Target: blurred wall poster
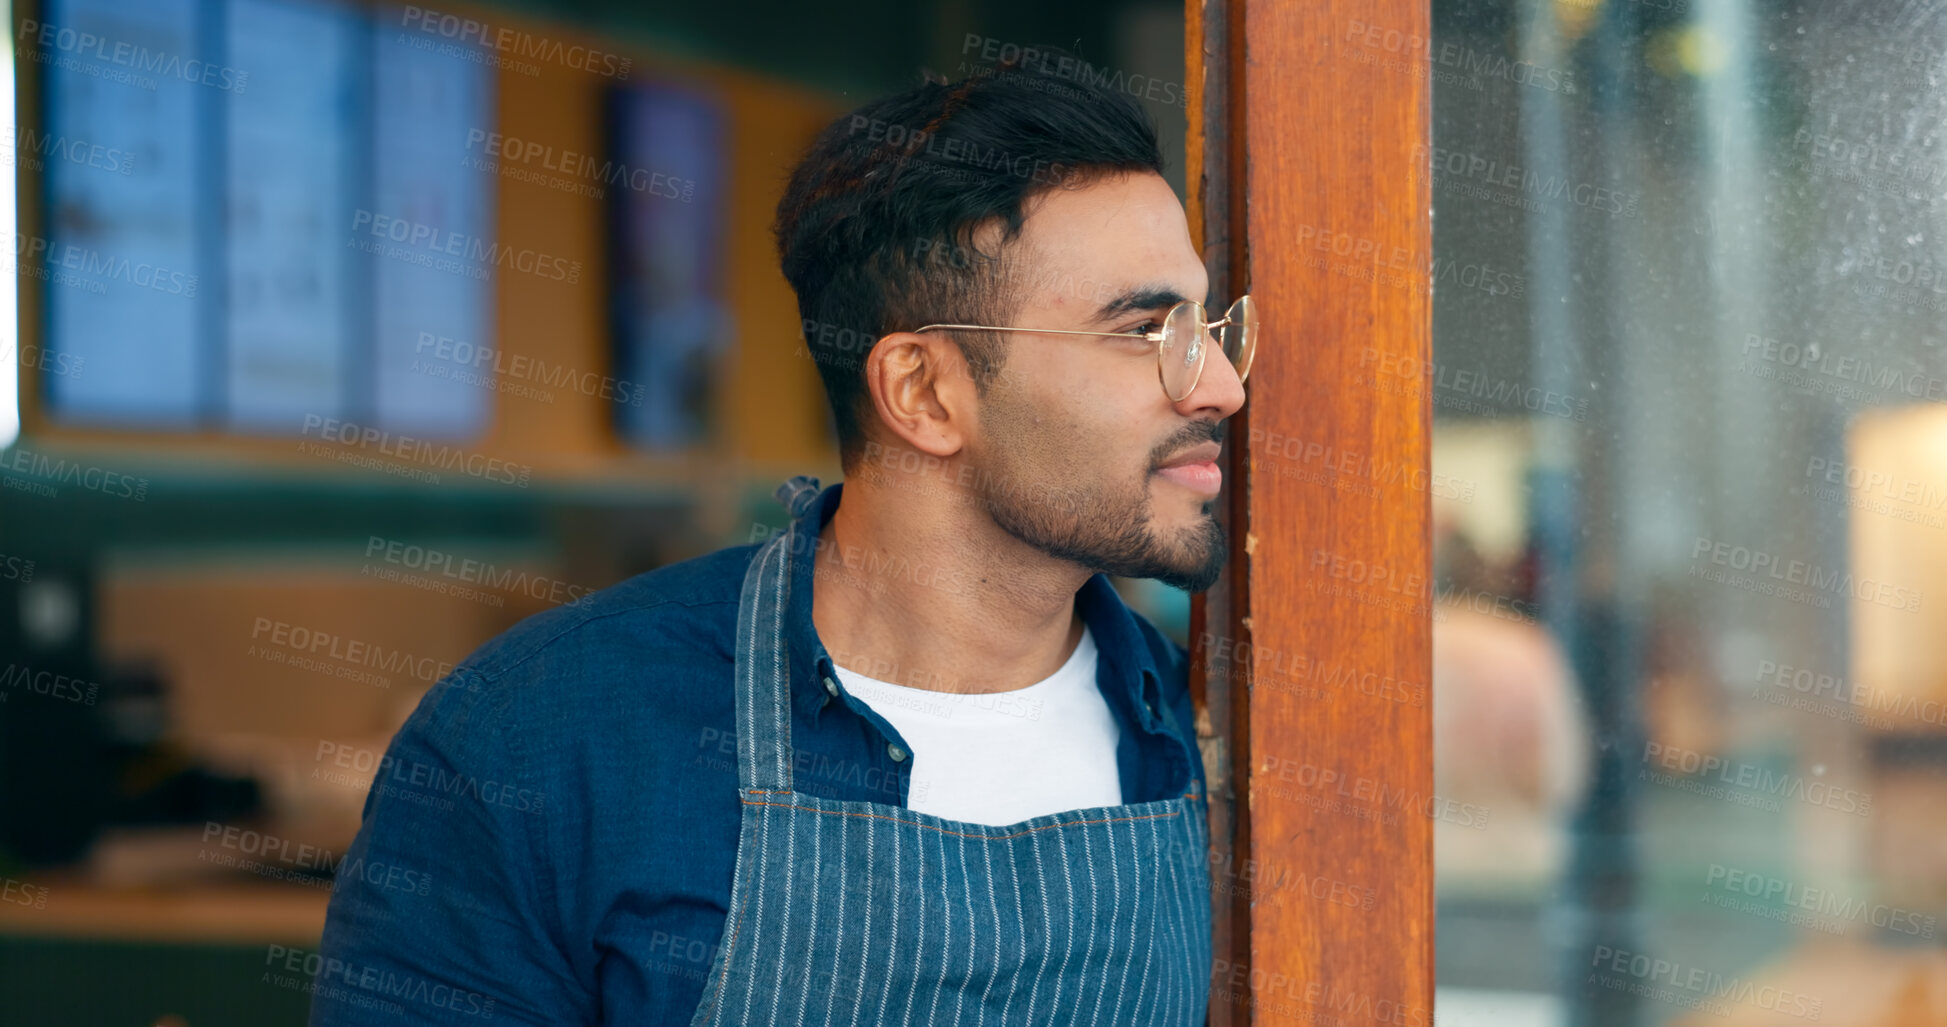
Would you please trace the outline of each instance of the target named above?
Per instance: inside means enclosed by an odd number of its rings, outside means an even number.
[[[201,183],[211,178],[214,161],[205,143],[203,110],[219,92],[182,75],[138,74],[105,58],[113,52],[60,45],[84,33],[164,56],[154,63],[170,68],[206,59],[195,0],[151,0],[138,4],[109,0],[48,0],[40,15],[46,31],[22,35],[18,54],[39,64],[45,104],[42,125],[27,120],[16,135],[16,160],[31,156],[44,171],[45,239],[17,238],[15,255],[24,288],[44,288],[48,352],[54,355],[44,380],[49,414],[57,420],[149,426],[192,426],[211,411],[217,390],[202,355],[207,277]],[[77,161],[63,158],[77,149],[106,159]]]
[[[42,32],[22,35],[22,52],[45,76],[43,121],[22,126],[15,155],[44,170],[46,240],[17,240],[16,259],[46,293],[47,408],[56,422],[144,429],[220,427],[237,431],[298,434],[321,418],[342,418],[432,438],[475,436],[488,421],[491,393],[479,380],[462,380],[450,366],[416,359],[426,339],[445,337],[490,347],[493,333],[493,187],[486,173],[468,164],[467,135],[493,125],[493,69],[450,46],[433,51],[379,24],[358,4],[298,0],[47,0]]]
[[[723,298],[726,179],[726,115],[720,102],[691,90],[656,84],[619,88],[610,98],[610,159],[603,170],[603,189],[611,211],[612,316],[615,327],[617,377],[629,387],[615,390],[616,428],[624,440],[647,449],[675,449],[699,442],[712,428],[716,377],[733,333]]]
[[[508,264],[495,262],[506,244],[495,230],[493,177],[471,161],[467,135],[494,127],[494,70],[479,47],[466,47],[477,59],[461,57],[450,45],[433,52],[405,34],[381,30],[374,37],[373,175],[371,209],[352,215],[353,238],[372,268],[377,420],[388,430],[438,438],[468,438],[484,430],[490,414],[493,382],[465,374],[465,366],[429,357],[424,341],[449,338],[478,350],[495,348],[494,295],[496,276]]]
[[[326,6],[294,5],[276,0],[229,0],[227,14],[227,46],[256,68],[247,89],[229,99],[226,123],[226,345],[228,414],[233,425],[297,431],[304,416],[347,417],[348,375],[361,360],[351,359],[357,291],[339,228],[353,206],[358,178],[358,100],[355,89],[362,39],[354,13]]]

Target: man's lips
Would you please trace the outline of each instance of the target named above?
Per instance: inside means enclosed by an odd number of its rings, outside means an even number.
[[[1214,496],[1221,490],[1222,473],[1215,461],[1222,451],[1216,442],[1208,442],[1191,449],[1174,459],[1171,463],[1159,469],[1156,473],[1197,493]]]
[[[1222,488],[1222,471],[1214,460],[1176,465],[1160,469],[1157,474],[1202,495],[1215,496]]]

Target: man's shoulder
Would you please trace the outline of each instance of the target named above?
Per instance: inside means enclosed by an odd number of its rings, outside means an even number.
[[[754,543],[729,547],[657,568],[525,619],[481,646],[455,669],[482,683],[570,672],[598,672],[607,664],[622,662],[641,666],[645,659],[671,656],[673,650],[711,650],[721,641],[725,652],[746,570],[760,544]]]
[[[703,746],[734,735],[733,640],[743,577],[758,546],[743,544],[673,563],[524,619],[478,648],[421,698],[389,749],[399,765],[448,765],[479,780],[518,780],[556,804],[581,805],[621,780],[661,795],[691,796],[703,793],[679,787],[657,790],[648,787],[723,776],[722,766],[695,762]]]

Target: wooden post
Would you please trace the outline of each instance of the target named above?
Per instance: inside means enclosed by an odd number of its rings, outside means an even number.
[[[1431,357],[1431,219],[1428,175],[1430,11],[1426,0],[1187,0],[1191,232],[1202,242],[1219,302],[1249,289],[1264,324],[1244,410],[1231,422],[1226,515],[1235,553],[1224,578],[1192,607],[1193,679],[1211,791],[1216,919],[1210,1024],[1329,1022],[1431,1027],[1434,984],[1432,818],[1451,812],[1432,791],[1430,394],[1423,378]]]

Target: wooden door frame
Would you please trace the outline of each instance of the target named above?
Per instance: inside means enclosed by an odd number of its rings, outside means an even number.
[[[1209,1022],[1217,1027],[1310,1022],[1431,1027],[1434,984],[1432,818],[1444,812],[1433,790],[1431,726],[1431,398],[1422,375],[1398,372],[1431,366],[1431,186],[1422,168],[1430,138],[1430,5],[1424,0],[1186,0],[1189,213],[1220,303],[1249,288],[1264,323],[1244,409],[1230,422],[1225,517],[1233,554],[1223,578],[1192,605],[1193,684],[1211,799],[1214,960]]]

